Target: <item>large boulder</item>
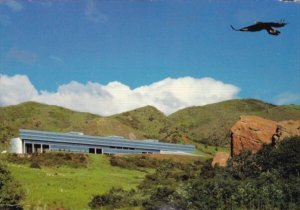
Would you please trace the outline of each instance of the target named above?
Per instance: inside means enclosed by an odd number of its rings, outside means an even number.
[[[274,134],[274,138],[276,141],[280,141],[288,137],[295,136],[299,136],[300,134],[300,120],[295,121],[293,120],[287,120],[289,121],[284,121],[278,122],[277,127],[277,131],[275,135]]]
[[[212,166],[213,167],[218,166],[222,167],[226,167],[227,166],[227,162],[230,157],[230,154],[225,152],[217,152],[214,157],[211,164]]]
[[[238,154],[244,150],[248,150],[255,153],[261,149],[264,144],[277,143],[285,138],[293,136],[300,135],[300,120],[294,120],[284,121],[278,122],[270,120],[255,116],[241,116],[239,122],[238,120],[231,129],[231,137],[232,155]]]

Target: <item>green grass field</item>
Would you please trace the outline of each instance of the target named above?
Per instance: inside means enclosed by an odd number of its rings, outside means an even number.
[[[34,169],[29,167],[29,165],[20,165],[8,163],[8,167],[12,174],[22,185],[26,195],[23,205],[25,209],[55,209],[61,207],[64,209],[88,209],[88,203],[93,195],[104,193],[112,187],[122,187],[125,189],[130,189],[135,187],[143,180],[145,173],[133,170],[128,170],[110,166],[108,156],[90,155],[91,160],[87,168],[73,168],[64,166],[60,167],[42,167],[42,169]]]

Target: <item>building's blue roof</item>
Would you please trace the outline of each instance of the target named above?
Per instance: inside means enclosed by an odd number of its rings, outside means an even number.
[[[110,146],[119,147],[126,147],[133,148],[146,149],[172,151],[176,151],[191,152],[195,150],[195,145],[187,145],[167,143],[158,142],[157,140],[131,140],[120,137],[104,137],[84,135],[80,133],[76,133],[72,132],[68,133],[50,132],[32,130],[24,129],[20,129],[20,138],[23,139],[34,141],[54,142],[59,143],[77,144],[86,145],[105,146],[112,147]]]

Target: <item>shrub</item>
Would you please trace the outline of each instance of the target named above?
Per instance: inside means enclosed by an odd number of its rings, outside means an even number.
[[[268,171],[272,169],[275,169],[279,171],[280,175],[286,178],[290,176],[300,176],[300,136],[295,136],[284,140],[274,147],[268,145],[263,148],[256,156],[256,161],[261,167],[263,171]]]
[[[166,162],[166,160],[160,160],[148,157],[149,156],[143,155],[127,155],[125,156],[112,156],[110,159],[110,164],[113,166],[117,166],[123,168],[136,170],[145,171],[140,168],[155,168],[160,165],[164,162]]]
[[[41,169],[41,167],[38,162],[33,162],[30,164],[30,168]]]
[[[98,195],[94,196],[90,202],[88,204],[90,208],[95,209],[100,208],[106,206],[113,208],[111,209],[119,208],[123,206],[128,206],[132,205],[135,206],[139,204],[140,203],[136,200],[134,198],[135,191],[126,191],[121,188],[114,188],[114,187],[110,189],[110,191],[102,195]]]
[[[299,173],[300,167],[299,163],[300,155],[300,137],[292,137],[281,142],[275,147],[271,145],[265,145],[262,150],[255,154],[248,152],[244,152],[239,155],[235,156],[230,160],[228,165],[225,169],[217,168],[212,168],[208,165],[202,168],[200,179],[193,181],[186,189],[188,193],[190,204],[189,208],[194,209],[265,209],[269,210],[274,209],[296,209],[300,204],[300,177]]]
[[[300,161],[299,163],[300,155],[300,136],[296,136],[291,138],[284,140],[275,146],[270,145],[264,145],[262,149],[256,154],[252,154],[251,152],[247,151],[235,156],[230,160],[226,169],[227,173],[234,177],[232,178],[239,179],[254,178],[259,177],[262,172],[274,171],[278,171],[279,175],[285,178],[292,176],[299,176],[300,172]]]
[[[24,196],[24,193],[20,186],[12,177],[10,173],[5,166],[0,161],[0,209],[3,210],[19,210],[23,209],[20,203]]]
[[[83,167],[87,167],[87,165],[89,161],[88,155],[86,154],[68,153],[56,152],[58,153],[52,152],[48,153],[38,154],[29,155],[22,157],[15,154],[8,154],[6,159],[10,162],[18,164],[28,164],[31,166],[46,166],[50,167],[55,166],[59,166],[63,165],[76,168]]]
[[[148,200],[144,201],[143,206],[146,210],[150,210],[167,209],[174,209],[178,210],[187,209],[187,203],[186,201],[176,190],[169,187],[159,187],[153,192]]]

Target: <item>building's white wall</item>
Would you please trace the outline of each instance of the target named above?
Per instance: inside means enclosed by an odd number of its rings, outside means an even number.
[[[12,153],[21,154],[23,153],[23,149],[22,149],[23,147],[21,138],[12,138],[10,144],[11,142],[11,150],[10,152]]]
[[[188,155],[191,153],[188,153],[180,151],[166,151],[162,150],[161,149],[160,154],[169,154],[184,155]]]

